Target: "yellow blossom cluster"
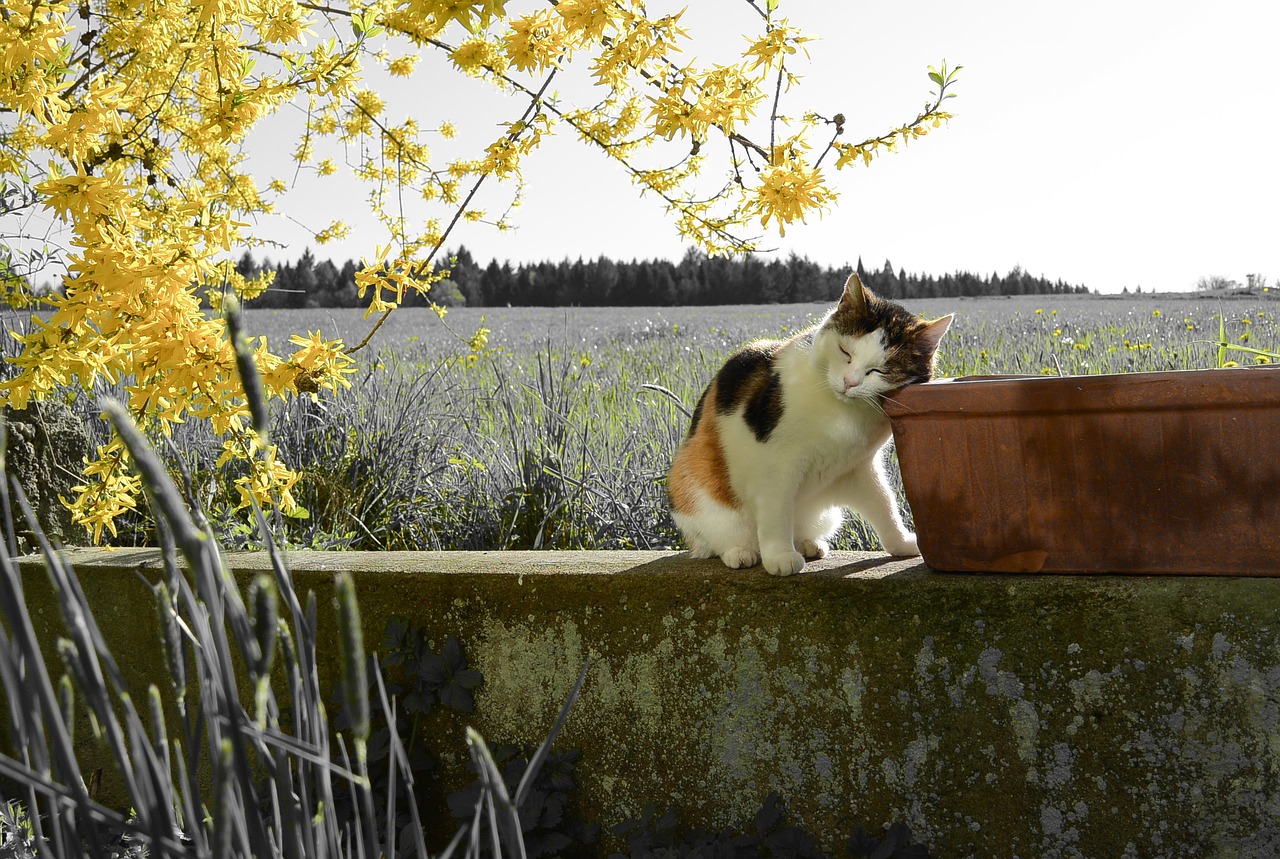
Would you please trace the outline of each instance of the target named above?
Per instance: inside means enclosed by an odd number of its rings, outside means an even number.
[[[509,9],[507,0],[177,0],[6,0],[0,20],[0,180],[32,191],[41,209],[66,235],[63,289],[43,298],[0,396],[18,409],[65,386],[122,385],[133,417],[146,431],[166,433],[183,420],[204,419],[225,438],[224,459],[242,463],[235,484],[242,498],[298,513],[290,491],[298,476],[256,437],[221,312],[227,298],[250,299],[271,287],[270,278],[248,281],[227,260],[256,241],[251,225],[288,204],[289,182],[251,176],[245,161],[260,121],[289,107],[306,122],[290,149],[299,167],[327,177],[346,166],[369,187],[367,203],[386,232],[386,243],[369,256],[355,280],[371,315],[391,313],[410,291],[425,292],[447,275],[436,259],[454,224],[471,220],[509,228],[508,214],[491,215],[470,204],[482,182],[504,183],[519,202],[524,161],[561,125],[629,171],[643,191],[659,197],[680,232],[712,253],[749,251],[755,225],[779,231],[833,206],[836,196],[820,166],[830,151],[836,168],[925,133],[948,117],[940,108],[955,71],[931,71],[936,99],[911,123],[860,144],[839,142],[845,120],[808,113],[793,122],[778,103],[795,79],[790,69],[808,39],[775,15],[776,2],[735,4],[755,30],[737,61],[705,67],[683,60],[690,39],[679,14],[652,15],[641,0],[560,0]],[[418,61],[430,51],[519,100],[511,119],[481,146],[446,160],[427,144],[458,145],[455,122],[442,116],[398,118],[367,72],[375,65],[396,78],[440,75],[440,66]],[[268,399],[338,392],[347,385],[354,348],[315,332],[291,339],[292,353],[276,355],[261,338],[248,345]],[[70,504],[76,519],[100,540],[121,513],[136,507],[140,489],[122,445],[99,448]],[[564,98],[556,77],[578,74],[588,95],[581,105]],[[312,228],[318,242],[341,238],[349,227],[338,221]],[[699,150],[714,137],[728,142],[728,158],[717,162]],[[474,353],[486,347],[483,329],[467,342]],[[26,288],[5,274],[5,294]],[[37,296],[8,295],[14,304]]]

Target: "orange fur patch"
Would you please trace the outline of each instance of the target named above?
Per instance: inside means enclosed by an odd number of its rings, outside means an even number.
[[[672,508],[680,513],[691,514],[695,511],[698,490],[703,491],[714,500],[730,508],[737,508],[740,504],[730,484],[726,461],[717,430],[716,385],[714,381],[706,396],[703,409],[695,431],[683,443],[674,458],[668,481],[668,489]]]

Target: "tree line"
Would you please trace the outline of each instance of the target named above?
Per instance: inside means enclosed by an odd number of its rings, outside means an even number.
[[[825,302],[838,297],[851,268],[822,266],[796,254],[785,257],[710,257],[691,248],[678,263],[661,259],[620,261],[603,258],[513,264],[494,260],[482,267],[464,247],[447,254],[449,277],[433,286],[428,296],[406,295],[404,306],[423,306],[432,301],[449,306],[661,306]],[[892,299],[1012,295],[1052,295],[1089,293],[1086,287],[1029,275],[1018,266],[1006,275],[963,272],[938,276],[909,273],[887,261],[879,268],[867,269],[860,258],[854,267],[865,285],[877,294]],[[308,248],[297,262],[273,263],[269,258],[258,261],[247,250],[236,264],[240,274],[250,278],[266,270],[276,271],[273,286],[248,304],[252,307],[292,308],[315,307],[357,307],[367,303],[358,296],[354,277],[361,264],[351,259],[339,266],[330,260],[318,261]]]

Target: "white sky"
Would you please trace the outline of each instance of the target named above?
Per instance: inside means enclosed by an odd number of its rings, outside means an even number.
[[[1190,290],[1201,275],[1221,275],[1242,281],[1250,271],[1280,281],[1280,123],[1274,106],[1280,7],[1274,0],[1076,0],[1049,4],[1040,0],[888,0],[848,2],[782,0],[779,13],[819,40],[809,44],[811,60],[795,67],[805,78],[786,104],[791,112],[845,113],[847,140],[857,141],[914,118],[932,87],[925,68],[943,61],[964,66],[949,107],[957,118],[900,153],[834,175],[841,198],[825,217],[765,243],[833,266],[858,259],[877,268],[887,259],[911,272],[1006,272],[1017,263],[1031,273],[1112,292],[1122,289]],[[520,230],[503,235],[484,225],[465,224],[448,246],[466,245],[482,264],[492,257],[514,261],[604,256],[622,259],[681,256],[686,246],[655,201],[640,198],[623,171],[565,133],[527,162],[528,198],[514,216]],[[366,256],[382,235],[365,211],[364,189],[336,178],[310,180],[302,176],[291,211],[316,214],[304,219],[315,229],[340,216],[356,228],[350,240],[313,249],[322,259]],[[446,71],[431,78],[441,89],[405,96],[405,113],[449,119],[491,140],[499,118],[514,118],[520,104]],[[687,23],[695,40],[688,53],[708,61],[743,44],[737,34],[758,29],[756,14],[741,0],[688,0]],[[288,244],[273,259],[297,258],[308,241],[304,232],[282,221],[262,223],[259,231]],[[263,173],[291,177],[292,169],[260,156]],[[293,144],[277,149],[281,164]]]

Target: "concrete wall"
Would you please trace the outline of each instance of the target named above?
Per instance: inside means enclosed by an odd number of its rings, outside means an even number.
[[[371,650],[380,641],[387,617],[396,613],[422,622],[437,641],[456,634],[486,682],[478,692],[475,725],[492,742],[536,743],[544,736],[584,662],[595,661],[563,742],[580,747],[583,811],[606,825],[636,814],[646,802],[683,804],[691,824],[747,824],[768,790],[779,790],[794,817],[838,853],[851,829],[902,820],[940,857],[1256,857],[1280,855],[1280,580],[1197,577],[1152,578],[941,574],[881,555],[841,554],[786,580],[665,553],[296,553],[289,556],[300,590],[316,590],[325,624],[335,571],[353,572]],[[152,605],[137,570],[159,572],[152,551],[71,553],[104,632],[134,681],[164,680]],[[24,577],[38,625],[57,618],[32,559]],[[462,759],[461,721],[440,722],[441,744],[448,766]],[[231,556],[238,574],[266,568],[262,556]]]

